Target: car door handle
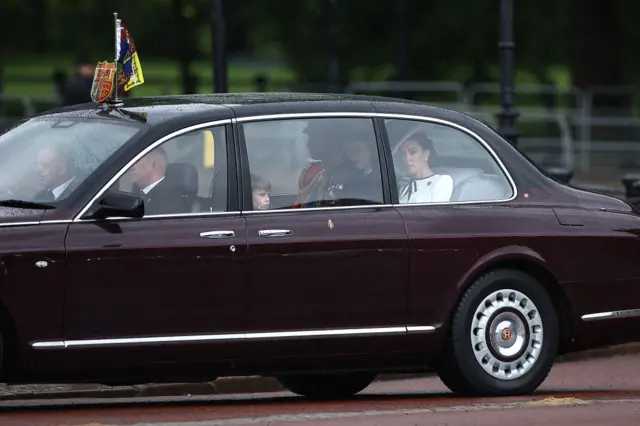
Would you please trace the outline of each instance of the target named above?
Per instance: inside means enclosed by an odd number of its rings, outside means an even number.
[[[201,238],[217,239],[222,238],[231,238],[235,236],[235,235],[234,231],[210,231],[206,232],[201,232],[200,235]]]
[[[259,236],[264,237],[278,237],[287,236],[292,234],[292,231],[283,229],[279,230],[275,229],[277,230],[259,230],[258,232]]]

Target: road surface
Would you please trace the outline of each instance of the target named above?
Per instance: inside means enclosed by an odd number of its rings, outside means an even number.
[[[287,392],[262,394],[122,399],[111,400],[97,399],[30,401],[9,401],[0,403],[0,426],[41,426],[45,425],[68,426],[114,426],[118,425],[155,426],[222,426],[259,424],[297,426],[354,426],[477,425],[516,424],[520,426],[591,425],[640,425],[640,354],[557,364],[546,381],[535,395],[507,398],[459,398],[454,396],[435,378],[377,382],[352,399],[342,401],[308,402]]]

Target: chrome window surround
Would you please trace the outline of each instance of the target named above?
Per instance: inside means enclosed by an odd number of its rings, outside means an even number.
[[[211,217],[247,214],[273,214],[312,211],[350,210],[394,207],[398,208],[407,207],[419,207],[450,205],[476,205],[511,202],[518,196],[518,190],[513,179],[501,160],[487,142],[474,132],[458,124],[445,120],[437,118],[406,114],[383,113],[371,112],[366,113],[358,112],[318,112],[316,113],[295,113],[260,115],[206,122],[184,128],[162,137],[139,153],[108,181],[106,185],[88,202],[72,220],[66,221],[49,221],[0,224],[0,227],[41,224],[79,222],[94,222],[94,219],[81,219],[95,201],[136,162],[150,151],[167,141],[176,137],[192,131],[219,125],[285,119],[326,118],[380,118],[413,120],[444,125],[458,130],[470,136],[484,147],[505,175],[513,191],[512,196],[506,199],[475,201],[463,201],[434,203],[390,204],[335,207],[326,207],[270,210],[254,210],[227,212],[207,212],[154,215],[146,216],[140,219],[126,218],[111,218],[107,220],[143,220],[165,218]]]
[[[179,130],[164,136],[144,149],[132,159],[104,185],[102,189],[87,203],[73,219],[73,222],[77,222],[94,221],[80,219],[89,209],[96,200],[105,192],[140,159],[145,155],[157,147],[170,140],[182,135],[193,131],[221,125],[231,124],[231,119],[226,119],[196,124]],[[212,213],[194,213],[171,215],[154,215],[148,216],[145,218],[168,217],[177,217],[199,215],[209,215]],[[216,212],[219,213],[230,214],[233,212]],[[122,218],[110,218],[113,220],[119,220]]]
[[[299,331],[262,332],[194,335],[159,336],[155,337],[110,338],[102,339],[72,340],[40,341],[33,342],[29,345],[35,349],[64,349],[78,347],[93,347],[142,345],[149,344],[182,343],[209,342],[217,341],[226,342],[236,340],[266,340],[345,337],[358,336],[366,337],[378,335],[400,335],[430,333],[436,330],[437,326],[392,326],[390,327],[377,327],[338,329],[305,330]]]
[[[501,160],[489,144],[474,132],[460,125],[443,119],[405,114],[384,113],[336,112],[323,112],[319,113],[297,113],[275,114],[236,118],[231,120],[235,123],[247,123],[251,122],[284,119],[327,118],[347,118],[351,117],[362,118],[380,118],[412,120],[444,125],[458,130],[468,135],[485,148],[504,174],[512,189],[511,197],[504,199],[476,201],[464,201],[429,203],[418,203],[369,205],[359,206],[335,207],[326,207],[291,209],[265,210],[248,210],[241,213],[246,214],[267,214],[306,211],[329,210],[349,210],[366,208],[403,207],[419,207],[450,205],[477,205],[509,202],[515,199],[518,194],[517,187],[513,179]]]

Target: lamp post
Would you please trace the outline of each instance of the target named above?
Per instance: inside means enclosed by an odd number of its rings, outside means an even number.
[[[519,114],[515,106],[515,69],[514,52],[515,46],[513,25],[514,23],[513,0],[500,0],[500,40],[498,45],[500,56],[500,89],[501,105],[499,113],[497,115],[499,123],[499,133],[515,146],[517,146],[518,138],[519,134],[516,126],[516,122]]]
[[[395,3],[395,55],[395,62],[396,66],[395,81],[406,81],[407,77],[408,45],[408,7],[407,0],[396,0]]]
[[[227,72],[227,58],[225,34],[226,32],[223,10],[222,0],[211,0],[211,17],[213,44],[213,60],[214,90],[215,93],[225,93],[228,91]]]
[[[329,68],[328,72],[329,92],[340,92],[340,67],[339,42],[339,13],[338,0],[328,0],[328,13],[329,23],[328,27],[329,43]]]

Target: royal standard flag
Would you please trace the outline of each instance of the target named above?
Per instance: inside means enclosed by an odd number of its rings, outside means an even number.
[[[121,70],[118,77],[118,92],[128,91],[134,87],[144,83],[144,78],[139,58],[135,44],[130,32],[122,20],[117,19],[116,37],[117,61],[121,66]]]

